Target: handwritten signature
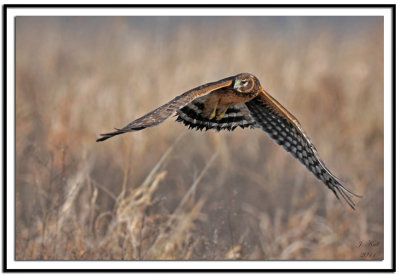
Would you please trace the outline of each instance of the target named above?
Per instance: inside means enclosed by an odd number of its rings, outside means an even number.
[[[361,240],[354,246],[357,248],[363,249],[362,250],[359,257],[363,258],[373,258],[377,257],[377,247],[381,245],[381,242],[377,240]]]
[[[358,243],[358,245],[356,247],[360,248],[363,247],[367,248],[368,247],[370,248],[379,246],[380,245],[380,241],[374,240],[370,240],[364,241],[366,240],[360,240]]]

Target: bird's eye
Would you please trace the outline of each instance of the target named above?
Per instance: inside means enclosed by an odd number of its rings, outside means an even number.
[[[248,81],[241,81],[241,86],[246,86],[248,83]]]

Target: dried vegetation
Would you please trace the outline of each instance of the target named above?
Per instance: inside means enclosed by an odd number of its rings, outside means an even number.
[[[374,247],[373,255],[362,255],[365,250],[357,247],[360,240],[383,241],[383,22],[378,18],[354,19],[345,26],[338,24],[343,19],[307,19],[219,18],[27,18],[17,17],[16,41],[16,260],[23,260],[262,260],[330,260],[383,259],[383,246]],[[158,127],[117,137],[102,143],[94,143],[99,134],[124,125],[184,91],[206,82],[214,81],[240,72],[249,72],[258,76],[263,86],[298,118],[318,149],[327,166],[353,191],[363,195],[354,212],[342,204],[299,163],[258,130],[237,130],[233,132],[194,132],[170,120]]]

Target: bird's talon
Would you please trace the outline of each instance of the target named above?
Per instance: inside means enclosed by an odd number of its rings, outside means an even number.
[[[212,112],[209,117],[210,120],[214,118],[215,118],[218,104],[218,102],[216,102]]]
[[[226,110],[224,111],[217,116],[216,120],[220,120],[225,116]]]
[[[214,111],[210,114],[209,118],[211,121],[214,117],[215,119],[216,112]]]

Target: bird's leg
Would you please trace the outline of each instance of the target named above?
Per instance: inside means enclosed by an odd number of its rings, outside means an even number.
[[[216,118],[216,120],[221,120],[224,116],[228,109],[229,109],[230,105],[227,105],[222,111],[221,113],[220,111]]]
[[[212,111],[209,116],[209,118],[210,120],[214,118],[216,115],[216,113],[219,101],[217,99],[217,102],[216,100]]]

